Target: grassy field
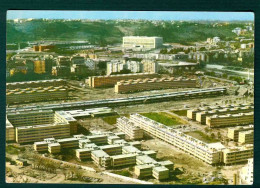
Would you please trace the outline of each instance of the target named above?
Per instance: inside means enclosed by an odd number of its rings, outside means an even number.
[[[219,140],[215,138],[213,138],[200,131],[193,131],[191,132],[187,132],[186,134],[198,139],[204,142],[211,143],[218,142]]]
[[[170,111],[180,116],[186,116],[187,114],[187,110],[178,110],[174,111]]]
[[[112,171],[112,173],[124,176],[129,177],[131,177],[132,176],[130,172],[128,171],[130,170],[122,170],[118,171]]]
[[[103,118],[104,121],[109,124],[112,125],[116,124],[116,119],[120,117],[119,115],[114,115],[116,116],[108,116]]]
[[[174,118],[172,117],[168,114],[163,112],[155,113],[156,112],[153,112],[149,113],[142,113],[140,114],[151,119],[158,122],[163,124],[167,126],[169,126],[180,125],[181,123]]]
[[[6,148],[6,153],[13,154],[14,155],[18,155],[20,151],[19,149],[11,145],[7,145]]]

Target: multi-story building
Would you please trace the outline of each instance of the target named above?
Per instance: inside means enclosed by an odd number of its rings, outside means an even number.
[[[245,124],[250,124],[254,123],[254,112],[250,112],[248,113],[231,114],[223,115],[219,115],[207,116],[206,119],[206,124],[211,127],[213,128],[214,127],[232,126],[233,126]]]
[[[247,160],[249,161],[248,162],[247,165],[242,168],[239,175],[240,179],[238,180],[240,180],[240,184],[244,184],[251,185],[253,184],[253,178],[254,180],[253,176],[254,166],[253,162],[254,164],[254,160],[255,159],[251,158]]]
[[[239,132],[238,138],[238,142],[244,144],[253,144],[254,142],[254,130],[246,130],[248,131],[243,131]]]
[[[126,48],[137,48],[135,47],[142,48],[149,48],[147,49],[157,48],[161,47],[163,44],[163,38],[161,37],[156,37],[138,36],[125,36],[127,37],[123,37],[123,47]]]
[[[222,161],[222,154],[221,150],[226,147],[224,147],[221,143],[213,143],[209,144],[201,141],[184,133],[174,129],[168,127],[162,124],[145,117],[140,115],[141,114],[131,114],[130,116],[130,120],[132,121],[142,129],[149,134],[177,147],[192,155],[209,164],[214,164],[223,162]]]
[[[196,121],[197,121],[204,125],[206,124],[206,117],[209,116],[217,115],[232,114],[245,113],[254,111],[254,107],[252,106],[248,106],[244,107],[240,107],[230,108],[217,109],[210,111],[206,110],[208,111],[204,111],[198,112],[196,114]]]
[[[133,74],[134,73],[141,72],[142,70],[142,66],[141,62],[135,61],[127,61],[126,64],[126,69],[130,70]]]
[[[142,65],[142,72],[153,73],[157,73],[159,69],[159,65],[158,62],[157,62],[153,60],[145,59],[141,61]]]
[[[26,143],[39,141],[43,139],[52,137],[55,138],[62,138],[67,137],[75,132],[73,132],[75,125],[75,119],[67,119],[55,113],[51,110],[41,110],[39,111],[34,111],[14,113],[7,113],[7,122],[6,126],[8,127],[6,130],[8,137],[5,138],[9,141],[15,141],[19,143]]]
[[[76,140],[80,149],[76,149],[76,157],[81,161],[92,159],[96,165],[106,168],[113,168],[132,165],[138,165],[135,168],[135,174],[138,178],[149,177],[153,177],[159,180],[162,180],[168,178],[170,173],[173,171],[174,165],[171,161],[156,161],[156,151],[150,150],[142,151],[140,142],[127,142],[124,140],[116,140],[114,144],[107,145],[103,145],[99,146],[89,140],[88,137],[92,136],[96,136],[103,135],[107,136],[107,143],[109,138],[110,137],[118,135],[122,137],[124,134],[120,132],[119,133],[105,132],[101,132],[93,131],[91,136],[86,136],[82,134],[78,135],[75,135],[71,138],[59,139],[50,138],[46,139],[42,142],[34,142],[34,149],[39,152],[59,153],[62,149],[67,148],[76,148]],[[147,165],[146,167],[143,165]]]
[[[245,145],[241,147],[237,147],[229,148],[223,150],[223,163],[226,165],[230,165],[238,163],[241,163],[247,161],[248,159],[253,157],[253,155],[254,149],[252,144],[248,144],[250,145]]]
[[[123,132],[131,139],[142,139],[143,137],[143,130],[141,129],[132,122],[130,122],[128,118],[124,117],[120,117],[122,118],[117,118],[117,127]]]
[[[249,125],[249,126],[233,127],[228,128],[228,130],[227,137],[232,140],[236,142],[238,141],[239,136],[239,132],[251,130],[254,130],[254,125]]]
[[[64,122],[64,124],[53,124],[41,125],[25,126],[17,127],[15,128],[16,142],[21,144],[22,143],[30,143],[41,140],[45,138],[53,137],[56,138],[68,137],[70,134],[70,128],[69,124]]]
[[[118,61],[111,61],[113,62],[108,62],[107,65],[107,75],[110,75],[112,73],[117,73],[125,69],[126,68],[126,64],[122,62]]]
[[[144,78],[151,78],[158,77],[158,74],[152,73],[137,73],[133,74],[121,74],[117,75],[103,76],[97,76],[89,77],[89,86],[93,88],[100,87],[113,87],[118,81],[123,80],[135,79]]]
[[[45,69],[45,60],[38,60],[34,61],[34,72],[38,74],[42,74],[46,72]]]
[[[187,88],[194,87],[194,88],[199,86],[199,85],[195,79],[175,79],[172,77],[170,78],[163,78],[157,79],[159,78],[148,79],[148,78],[141,80],[142,79],[134,80],[130,80],[117,82],[117,83],[115,86],[115,93],[124,93],[141,91],[154,90],[163,89],[176,88],[183,87],[181,88],[189,87]]]

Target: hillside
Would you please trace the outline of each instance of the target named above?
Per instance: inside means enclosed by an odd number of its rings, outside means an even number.
[[[216,24],[209,22],[181,22],[159,21],[137,21],[133,22],[128,20],[124,21],[93,21],[95,22],[52,20],[34,20],[21,23],[15,23],[11,21],[7,21],[7,43],[12,43],[43,40],[88,40],[93,44],[105,45],[110,44],[121,43],[122,37],[128,35],[151,36],[160,36],[164,38],[164,42],[175,43],[182,43],[184,44],[188,42],[204,41],[209,37],[219,36],[223,40],[229,39],[235,37],[235,34],[230,31],[236,27],[243,27],[245,23],[237,23],[235,22]]]

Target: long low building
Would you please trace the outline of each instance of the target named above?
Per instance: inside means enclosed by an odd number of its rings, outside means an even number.
[[[219,110],[224,109],[236,108],[251,107],[249,108],[254,107],[254,104],[250,103],[248,104],[240,104],[230,105],[232,104],[222,106],[218,105],[219,106],[211,106],[201,107],[193,109],[191,109],[187,110],[187,116],[188,118],[194,120],[195,122],[196,118],[196,114],[198,113],[209,111]]]
[[[249,158],[253,158],[254,154],[254,149],[252,144],[250,144],[242,147],[238,147],[228,148],[224,150],[223,151],[223,160],[224,164],[228,165],[232,165],[233,164],[246,162]]]
[[[57,113],[55,113],[51,110],[41,110],[37,111],[29,111],[12,113],[8,113],[6,119],[7,117],[7,122],[6,127],[7,125],[6,134],[7,134],[6,141],[15,141],[19,143],[26,143],[39,141],[49,137],[58,138],[62,138],[67,137],[74,133],[77,128],[76,120],[72,118],[68,118],[61,115]]]
[[[172,77],[170,78],[154,78],[150,79],[146,78],[147,79],[130,80],[126,80],[117,82],[115,86],[115,93],[128,93],[141,91],[154,90],[162,89],[179,88],[194,88],[199,87],[199,84],[198,84],[196,79],[176,79]]]
[[[248,106],[244,107],[240,107],[230,108],[217,109],[210,111],[204,111],[196,113],[196,121],[197,121],[204,125],[206,124],[206,117],[209,116],[218,115],[231,114],[246,113],[254,111],[254,106]]]
[[[139,114],[130,114],[130,120],[136,123],[142,129],[147,133],[164,141],[174,146],[195,157],[209,164],[219,164],[223,163],[228,165],[229,164],[238,163],[246,160],[251,157],[251,155],[253,152],[253,146],[247,147],[236,147],[236,155],[240,155],[240,153],[249,153],[246,155],[241,155],[240,158],[233,158],[231,163],[229,158],[227,157],[233,153],[234,153],[234,150],[227,148],[219,142],[213,143],[209,143],[203,142],[178,130],[168,127],[162,124],[152,120]],[[223,157],[225,154],[226,158]]]
[[[42,140],[45,138],[53,137],[57,138],[61,138],[68,137],[70,134],[70,127],[69,123],[55,123],[53,124],[42,125],[26,126],[16,127],[15,130],[16,142],[21,144],[22,143],[31,143],[37,141]]]
[[[12,90],[7,90],[6,93],[6,103],[8,104],[21,103],[32,102],[43,101],[54,100],[67,99],[68,97],[68,90],[66,86],[62,86],[54,87],[50,86],[50,87],[41,88],[43,87],[35,88],[18,89]]]
[[[223,115],[219,115],[207,116],[206,119],[206,123],[208,126],[213,128],[216,127],[234,126],[246,124],[250,124],[254,123],[254,112],[250,112],[248,113],[231,114]]]
[[[228,94],[227,93],[227,88],[223,87],[219,88],[214,88],[198,89],[175,92],[172,92],[161,94],[150,95],[133,97],[120,98],[106,99],[87,101],[82,101],[65,103],[51,104],[44,105],[38,106],[34,106],[12,107],[8,107],[6,110],[7,113],[17,112],[22,111],[20,112],[35,110],[43,110],[50,109],[54,110],[77,109],[86,108],[103,107],[112,106],[131,105],[147,103],[155,103],[173,100],[181,100],[197,98],[202,98],[219,96]]]
[[[20,88],[21,89],[32,88],[43,87],[47,87],[51,86],[55,87],[60,86],[65,86],[67,85],[67,81],[63,79],[54,79],[50,80],[42,80],[32,81],[20,82],[16,82],[6,83],[6,89],[12,90]]]
[[[159,75],[155,73],[136,73],[134,74],[121,74],[115,75],[101,76],[97,76],[89,77],[89,85],[91,88],[104,87],[114,87],[114,86],[118,81],[125,80],[133,79],[146,78],[151,78],[158,77]]]
[[[168,127],[162,124],[152,120],[139,114],[131,114],[130,116],[130,120],[134,122],[142,129],[149,134],[158,138],[181,149],[190,154],[209,164],[213,164],[220,163],[221,153],[221,149],[226,148],[220,143],[213,143],[209,144],[201,141],[184,133],[174,129]]]

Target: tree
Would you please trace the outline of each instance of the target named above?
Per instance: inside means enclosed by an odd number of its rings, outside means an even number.
[[[221,139],[221,133],[219,132],[217,133],[218,139]]]
[[[166,48],[162,49],[160,51],[161,54],[167,54],[167,52],[168,52]]]

